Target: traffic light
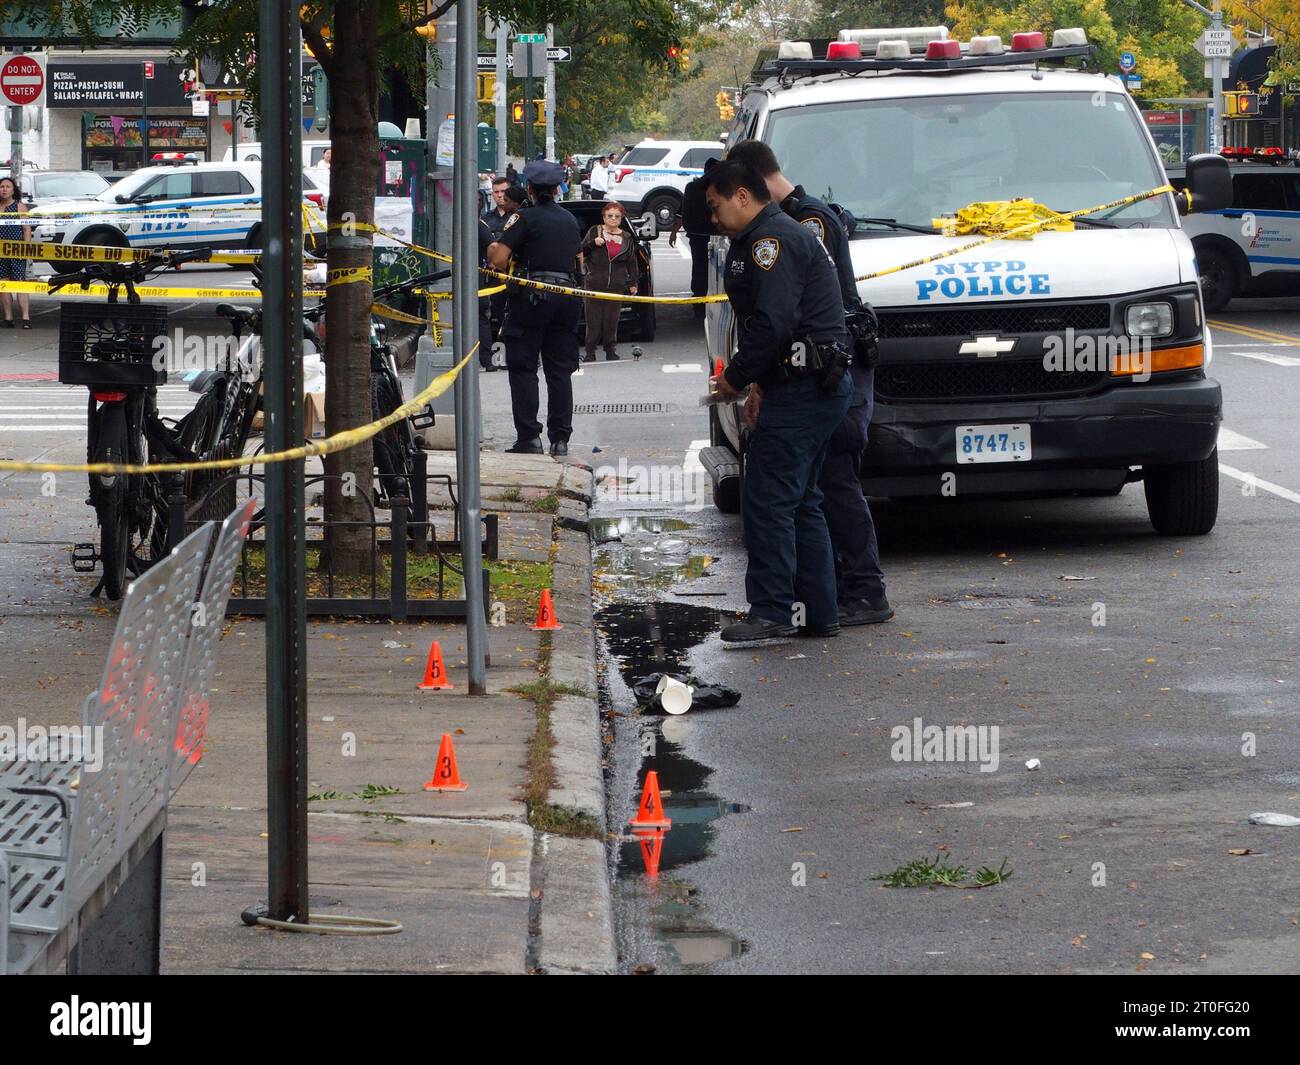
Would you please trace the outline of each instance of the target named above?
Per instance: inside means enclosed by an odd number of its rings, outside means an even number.
[[[494,103],[497,80],[495,73],[478,73],[477,78],[477,103]]]
[[[735,115],[735,110],[732,101],[731,94],[725,90],[721,90],[716,94],[715,99],[719,112],[720,119],[723,121],[731,121]]]
[[[517,101],[511,105],[511,112],[512,122],[516,124],[523,124],[526,110],[533,125],[544,125],[546,120],[545,99],[534,99],[530,101]]]
[[[535,125],[544,125],[546,121],[545,103],[545,99],[537,99],[532,101],[533,105],[533,121]]]
[[[679,40],[674,39],[669,45],[667,52],[668,58],[672,60],[678,60],[682,53],[682,47]]]
[[[511,117],[513,123],[522,125],[524,121],[524,113],[525,107],[523,101],[517,101],[511,105]]]

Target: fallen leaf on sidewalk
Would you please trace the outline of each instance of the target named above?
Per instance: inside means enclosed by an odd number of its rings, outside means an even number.
[[[1251,848],[1233,848],[1228,850],[1228,853],[1233,856],[1244,856],[1252,854]]]
[[[1071,945],[1077,947],[1084,947],[1084,941],[1087,937],[1087,933],[1081,933],[1074,936],[1071,940]]]
[[[1156,960],[1156,956],[1149,952],[1141,952],[1140,956],[1141,960],[1148,961]]]
[[[543,894],[542,889],[538,888],[533,888],[530,893],[533,899],[541,899]]]
[[[804,831],[804,827],[793,827],[787,828],[781,830],[782,833],[789,833],[800,832]]]

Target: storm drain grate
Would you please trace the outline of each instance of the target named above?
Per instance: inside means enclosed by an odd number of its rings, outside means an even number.
[[[666,409],[664,403],[604,403],[602,404],[575,404],[573,410],[574,414],[600,414],[604,415],[613,414],[658,414],[665,413]]]

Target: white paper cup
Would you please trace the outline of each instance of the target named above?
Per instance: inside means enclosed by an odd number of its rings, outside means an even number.
[[[661,705],[666,713],[674,715],[684,714],[690,707],[692,703],[694,689],[690,686],[663,675],[657,685],[656,690]]]

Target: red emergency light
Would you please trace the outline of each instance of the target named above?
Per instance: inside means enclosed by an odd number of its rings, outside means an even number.
[[[836,41],[828,44],[826,55],[826,60],[845,59],[861,59],[862,55],[860,46],[857,41],[843,42]]]
[[[925,56],[926,60],[945,60],[961,58],[961,48],[959,40],[933,40],[927,43]]]
[[[1045,40],[1042,32],[1035,31],[1017,33],[1013,34],[1011,48],[1012,52],[1018,52],[1036,50],[1042,50],[1045,46]]]

